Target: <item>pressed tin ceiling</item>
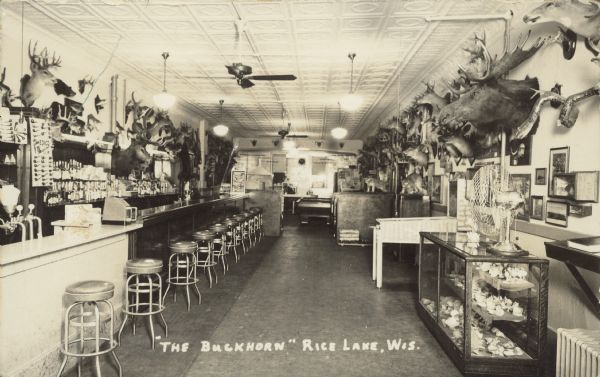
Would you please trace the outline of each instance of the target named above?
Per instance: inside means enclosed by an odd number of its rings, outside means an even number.
[[[349,130],[349,138],[363,137],[372,131],[383,118],[398,111],[398,103],[407,103],[425,88],[421,82],[451,76],[461,58],[460,49],[473,32],[485,28],[489,34],[502,35],[503,22],[426,22],[426,16],[466,16],[480,14],[504,14],[510,10],[515,12],[514,26],[521,24],[519,13],[536,3],[527,1],[473,0],[295,0],[224,1],[164,0],[57,0],[29,2],[26,18],[64,39],[75,49],[90,50],[90,43],[108,52],[120,40],[115,57],[131,71],[126,72],[160,91],[162,80],[162,51],[169,51],[171,55],[168,61],[168,89],[212,124],[216,124],[220,115],[219,99],[225,100],[223,117],[236,136],[255,136],[274,135],[289,120],[293,132],[319,138],[328,135],[330,130],[341,125]],[[251,66],[255,74],[294,74],[299,78],[294,81],[255,81],[255,87],[243,90],[227,73],[224,65],[239,61]],[[337,101],[350,90],[350,61],[346,55],[354,51],[354,91],[363,98],[363,105],[355,112],[340,112]],[[2,7],[20,14],[20,3],[4,3]],[[238,39],[235,22],[241,19],[246,24]],[[285,108],[285,121],[281,120]]]

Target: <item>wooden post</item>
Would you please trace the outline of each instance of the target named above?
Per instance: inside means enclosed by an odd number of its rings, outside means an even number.
[[[200,163],[199,170],[200,168],[200,177],[199,182],[200,188],[206,188],[205,175],[206,159],[208,152],[208,145],[206,135],[206,120],[202,119],[199,124],[199,133],[201,150]]]

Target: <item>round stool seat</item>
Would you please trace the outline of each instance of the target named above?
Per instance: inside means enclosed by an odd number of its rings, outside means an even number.
[[[162,271],[163,264],[162,260],[154,259],[135,259],[126,261],[126,269],[128,273],[137,274],[149,274],[158,273]]]
[[[227,226],[224,224],[213,224],[209,229],[214,232],[218,233],[222,233],[228,230]]]
[[[245,215],[240,214],[236,214],[238,215],[233,216],[234,219],[240,222],[242,222],[246,219]]]
[[[216,234],[212,231],[208,230],[202,230],[194,233],[192,235],[193,238],[198,241],[210,241],[214,239]]]
[[[191,241],[181,241],[170,245],[169,247],[172,252],[175,253],[192,253],[196,251],[197,245],[195,242]]]
[[[96,280],[89,280],[75,283],[68,286],[65,291],[73,300],[82,302],[106,300],[113,297],[115,288],[114,284],[109,282]]]
[[[253,207],[249,209],[249,212],[256,214],[262,213],[263,212],[262,208],[258,207]]]
[[[228,218],[224,220],[223,223],[228,226],[235,226],[240,222],[234,218]]]

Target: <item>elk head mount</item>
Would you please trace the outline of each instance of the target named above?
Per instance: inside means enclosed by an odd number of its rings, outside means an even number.
[[[481,37],[475,36],[475,49],[467,50],[473,55],[468,67],[459,66],[459,72],[462,76],[458,81],[460,89],[453,85],[448,88],[459,98],[440,110],[437,121],[437,134],[447,138],[451,136],[463,136],[469,143],[473,144],[478,152],[483,152],[496,144],[502,132],[506,132],[510,134],[527,119],[536,101],[537,92],[539,88],[538,79],[526,77],[522,80],[512,80],[501,78],[511,70],[532,56],[547,43],[553,43],[563,39],[561,34],[539,39],[528,49],[524,48],[530,33],[525,38],[519,41],[514,49],[506,52],[503,56],[497,59],[492,57],[485,44],[485,35]]]
[[[46,47],[36,54],[37,45],[37,41],[31,49],[31,40],[28,46],[28,53],[30,60],[30,65],[31,75],[25,74],[21,80],[20,99],[25,107],[30,107],[41,95],[45,86],[53,86],[57,83],[57,79],[51,71],[51,69],[60,67],[61,59],[53,53],[52,58],[50,58]]]

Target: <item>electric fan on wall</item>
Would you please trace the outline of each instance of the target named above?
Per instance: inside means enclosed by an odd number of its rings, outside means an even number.
[[[497,243],[490,247],[488,251],[497,255],[518,256],[529,254],[510,241],[510,229],[515,219],[517,210],[524,204],[524,199],[520,193],[510,187],[510,176],[507,170],[497,165],[487,165],[480,168],[473,177],[473,187],[469,201],[473,218],[481,234],[493,239],[499,239]]]

